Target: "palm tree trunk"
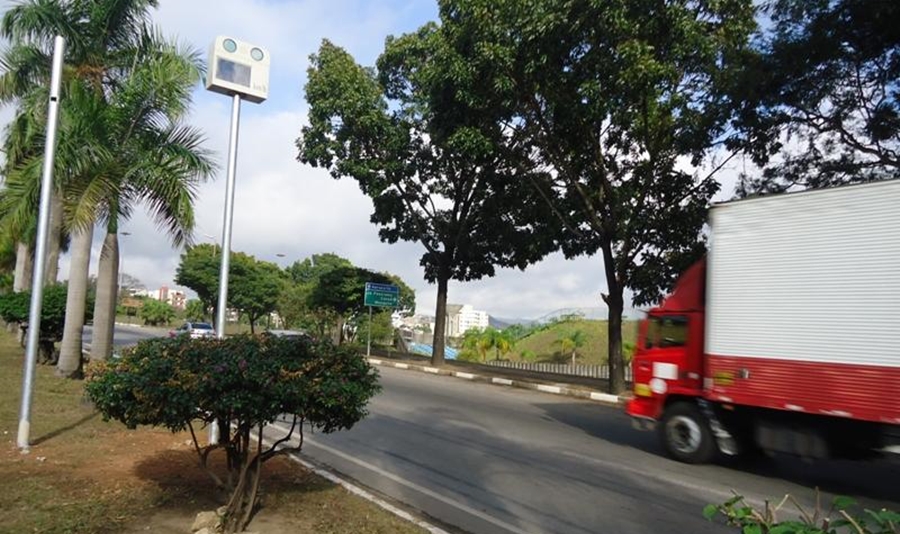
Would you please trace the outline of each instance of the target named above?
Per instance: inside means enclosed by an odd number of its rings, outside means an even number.
[[[68,286],[64,330],[56,372],[58,376],[69,378],[77,378],[81,376],[83,330],[88,284],[88,277],[93,231],[93,224],[88,228],[74,233],[72,237],[71,262]]]
[[[45,284],[53,284],[57,282],[63,225],[63,207],[62,200],[58,192],[54,191],[52,194],[47,249],[48,251],[45,272]]]
[[[16,257],[16,264],[14,274],[14,292],[30,291],[33,272],[33,256],[31,248],[26,244],[21,242],[17,244]]]
[[[94,312],[94,323],[92,336],[91,355],[91,360],[104,360],[109,358],[112,352],[113,338],[117,297],[118,247],[117,231],[108,231],[104,240],[99,261],[97,284],[97,291]]]

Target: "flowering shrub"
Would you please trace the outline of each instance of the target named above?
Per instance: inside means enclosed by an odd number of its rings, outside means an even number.
[[[226,339],[192,339],[185,337],[147,340],[124,352],[121,358],[93,364],[88,370],[86,392],[105,419],[120,421],[130,428],[145,425],[165,427],[174,432],[187,429],[191,432],[196,450],[205,468],[210,452],[221,448],[227,452],[228,478],[223,480],[207,468],[214,482],[233,491],[225,518],[225,531],[238,532],[245,527],[257,502],[260,464],[278,454],[298,450],[302,447],[303,424],[326,433],[349,428],[367,415],[366,404],[379,389],[376,372],[359,353],[324,342],[315,344],[307,339],[244,335]],[[262,443],[265,426],[285,416],[291,424],[290,433],[265,448]],[[222,435],[219,444],[200,445],[195,428],[218,422]],[[255,430],[259,441],[250,441]]]

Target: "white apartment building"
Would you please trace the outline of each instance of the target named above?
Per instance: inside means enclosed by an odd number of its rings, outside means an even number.
[[[447,320],[446,337],[458,337],[463,335],[466,331],[474,328],[484,330],[489,326],[489,315],[486,311],[476,310],[469,304],[459,305],[447,304]]]

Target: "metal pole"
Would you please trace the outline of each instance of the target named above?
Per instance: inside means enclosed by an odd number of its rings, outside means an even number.
[[[368,324],[367,347],[367,358],[371,357],[371,337],[372,315],[372,306],[368,306],[369,316]]]
[[[56,143],[59,98],[65,40],[60,36],[56,36],[54,42],[46,134],[39,212],[38,226],[27,337],[25,365],[20,416],[17,439],[17,445],[26,452],[29,448],[30,418],[34,378],[39,338],[42,307],[43,285],[49,224],[50,200]]]
[[[225,335],[226,310],[228,290],[228,285],[234,204],[238,141],[241,98],[239,94],[233,94],[233,100],[229,146],[226,188],[226,193],[221,252],[220,286],[218,298],[216,331],[218,339],[223,339]],[[217,444],[219,439],[219,431],[218,424],[214,420],[209,429],[209,444]]]

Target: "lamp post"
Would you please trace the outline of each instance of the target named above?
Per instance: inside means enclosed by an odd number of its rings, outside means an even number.
[[[27,336],[25,364],[17,439],[17,446],[24,452],[29,451],[31,408],[42,308],[44,270],[47,253],[47,244],[49,229],[50,201],[56,144],[58,113],[65,41],[60,35],[54,38],[54,47],[51,68],[46,134],[40,193],[37,233]]]
[[[223,231],[221,244],[220,281],[218,300],[216,331],[219,338],[224,338],[232,230],[237,159],[237,151],[240,117],[240,106],[242,98],[258,104],[262,102],[268,97],[269,71],[270,58],[267,51],[258,46],[220,35],[211,45],[209,54],[208,75],[206,86],[208,90],[229,96],[232,100],[232,108],[228,155],[225,208],[223,216]],[[212,422],[209,431],[209,444],[217,444],[219,437],[218,423]]]

